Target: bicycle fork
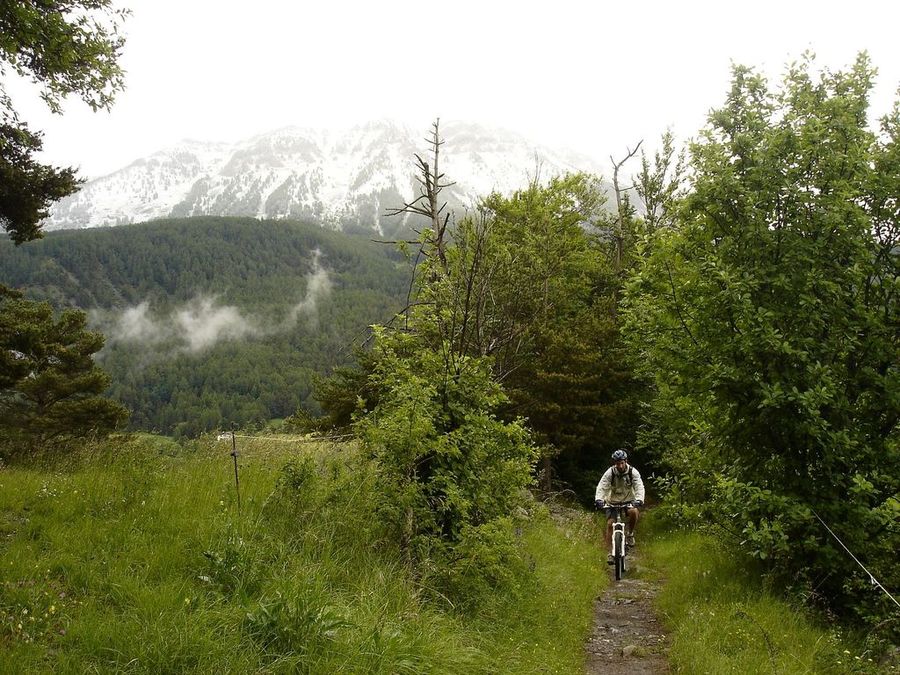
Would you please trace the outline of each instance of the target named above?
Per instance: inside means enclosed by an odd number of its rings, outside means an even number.
[[[625,557],[626,553],[626,534],[625,523],[619,520],[613,524],[613,534],[612,538],[613,548],[612,552],[614,557],[619,556]]]
[[[612,544],[612,550],[614,569],[614,574],[616,581],[621,580],[625,574],[626,566],[626,553],[627,549],[625,525],[619,513],[616,522],[613,523]]]

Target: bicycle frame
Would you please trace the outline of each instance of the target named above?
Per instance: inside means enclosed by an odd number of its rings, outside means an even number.
[[[614,560],[615,578],[617,581],[621,579],[626,570],[626,557],[627,553],[626,526],[623,516],[632,505],[629,501],[628,503],[612,503],[607,505],[607,508],[615,509],[616,513],[616,519],[613,523],[612,541],[611,554]]]

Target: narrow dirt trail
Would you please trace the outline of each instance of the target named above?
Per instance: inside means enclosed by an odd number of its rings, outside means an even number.
[[[658,590],[658,583],[634,577],[641,572],[640,552],[636,549],[630,553],[629,569],[624,580],[617,582],[613,581],[603,594],[594,601],[594,625],[592,633],[585,647],[587,654],[586,675],[658,675],[670,672],[667,655],[668,649],[667,636],[655,613],[653,601]]]

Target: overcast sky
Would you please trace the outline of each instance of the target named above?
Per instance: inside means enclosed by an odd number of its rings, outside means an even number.
[[[835,70],[850,65],[858,51],[867,49],[879,73],[872,109],[878,116],[890,110],[900,81],[900,4],[891,1],[817,2],[786,0],[745,2],[556,0],[534,3],[491,0],[353,2],[342,0],[288,3],[281,0],[124,0],[133,12],[125,27],[128,40],[122,60],[128,84],[110,113],[93,113],[78,100],[68,103],[63,116],[51,116],[29,88],[17,82],[7,85],[22,118],[45,133],[45,161],[81,167],[84,176],[97,177],[182,139],[234,141],[285,126],[346,126],[373,119],[394,118],[421,128],[425,134],[433,118],[473,121],[518,131],[537,142],[576,149],[605,163],[610,154],[620,156],[642,138],[651,143],[670,125],[681,140],[697,133],[710,109],[724,101],[732,62],[753,65],[777,80],[787,63],[809,49],[816,51],[818,64]]]

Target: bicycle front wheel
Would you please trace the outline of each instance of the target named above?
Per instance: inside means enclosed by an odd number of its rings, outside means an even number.
[[[614,535],[613,545],[615,580],[618,581],[623,577],[625,570],[625,564],[624,557],[625,547],[624,534],[620,532],[616,532]]]

